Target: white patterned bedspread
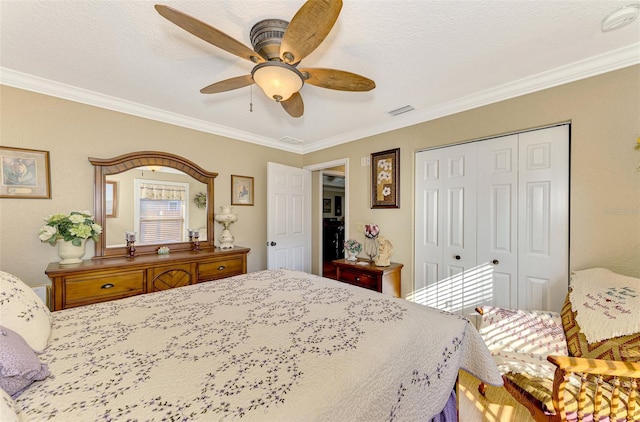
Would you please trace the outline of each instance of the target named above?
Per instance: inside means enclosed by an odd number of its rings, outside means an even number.
[[[474,327],[463,318],[417,304],[309,274],[284,270],[258,272],[126,299],[55,312],[51,339],[40,359],[48,364],[53,376],[30,387],[17,400],[23,420],[95,421],[100,420],[207,420],[318,421],[424,421],[441,411],[455,383],[458,369],[462,367],[493,386],[503,383],[489,352]]]

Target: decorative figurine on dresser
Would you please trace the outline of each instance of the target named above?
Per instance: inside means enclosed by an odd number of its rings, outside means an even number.
[[[390,266],[390,258],[393,251],[393,247],[391,243],[387,238],[381,236],[377,238],[378,246],[378,254],[375,259],[375,265],[381,267],[385,267]]]
[[[183,157],[163,152],[146,151],[127,154],[107,159],[88,158],[94,166],[95,181],[94,200],[96,224],[103,226],[101,236],[95,241],[95,257],[69,265],[63,265],[59,262],[50,263],[45,272],[52,281],[52,296],[51,307],[53,311],[142,294],[203,282],[207,282],[247,272],[247,255],[250,249],[238,246],[224,250],[214,245],[214,205],[212,200],[204,201],[205,207],[201,208],[189,201],[188,189],[205,192],[206,198],[214,198],[214,180],[217,174],[209,172]],[[134,187],[143,184],[148,191],[153,183],[159,192],[152,197],[135,199],[141,218],[134,222],[134,203],[123,199],[134,198]],[[188,209],[187,214],[190,223],[202,229],[189,232],[179,213],[182,208]],[[117,185],[117,189],[105,189],[107,184]],[[171,168],[170,173],[163,172],[163,168]],[[130,231],[126,234],[123,242],[122,231]],[[121,198],[112,197],[115,191]]]
[[[365,241],[363,249],[358,241],[351,239],[345,242],[345,252],[349,256],[345,259],[331,261],[336,268],[336,279],[346,283],[392,295],[396,297],[401,297],[401,271],[403,264],[390,262],[393,249],[391,242],[383,236],[379,236],[380,230],[376,224],[366,224],[364,228]],[[357,254],[363,250],[369,259],[356,258]],[[350,246],[357,243],[357,248]]]

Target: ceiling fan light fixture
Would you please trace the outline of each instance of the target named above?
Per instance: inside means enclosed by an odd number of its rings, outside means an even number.
[[[265,93],[268,97],[273,99],[278,102],[285,101],[301,89],[304,84],[304,78],[301,72],[294,67],[281,62],[273,61],[269,61],[255,66],[251,74],[254,81]]]

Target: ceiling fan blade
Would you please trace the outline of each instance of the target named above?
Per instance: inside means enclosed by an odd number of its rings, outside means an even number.
[[[295,118],[301,117],[304,112],[304,104],[301,96],[299,92],[295,92],[289,99],[285,101],[280,102],[285,111],[291,116]]]
[[[368,91],[374,89],[376,86],[374,81],[358,74],[340,70],[321,68],[307,68],[305,69],[299,69],[302,74],[309,77],[304,82],[309,84],[324,88],[345,91]]]
[[[282,40],[280,48],[280,58],[287,63],[292,64],[299,62],[319,46],[331,30],[337,19],[342,7],[342,0],[308,0],[297,12],[288,25]]]
[[[160,5],[154,5],[160,15],[190,33],[215,46],[237,56],[255,63],[261,63],[265,61],[261,56],[250,48],[233,38],[211,26],[168,6]]]
[[[232,90],[240,88],[254,84],[254,81],[251,75],[246,75],[228,79],[212,84],[201,89],[200,92],[204,94],[210,94],[223,92]]]

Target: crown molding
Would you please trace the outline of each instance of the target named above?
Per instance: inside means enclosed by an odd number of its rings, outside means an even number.
[[[634,65],[640,64],[640,43],[635,43],[625,47],[554,69],[525,78],[446,103],[437,106],[426,110],[417,110],[411,113],[403,114],[376,125],[340,134],[303,147],[303,154],[309,153],[335,146],[352,141],[440,118],[479,107],[572,82]]]
[[[6,68],[0,67],[0,84],[35,92],[72,101],[157,121],[243,141],[300,154],[300,146],[285,144],[270,138],[263,137],[250,133],[156,108],[65,84]]]
[[[427,109],[401,115],[381,123],[320,140],[307,145],[296,145],[284,144],[280,141],[171,112],[64,84],[6,68],[0,67],[0,84],[6,85],[119,112],[247,142],[299,154],[306,154],[367,137],[421,123],[534,92],[605,73],[640,63],[640,42],[634,44],[548,71],[544,72]]]

